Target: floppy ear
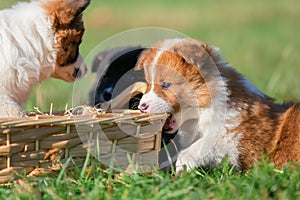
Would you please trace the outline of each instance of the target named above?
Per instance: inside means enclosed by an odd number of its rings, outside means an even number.
[[[90,0],[48,0],[46,1],[42,1],[42,6],[45,10],[48,15],[52,17],[53,21],[56,26],[62,26],[70,24],[73,20],[74,19],[82,14],[82,12],[86,9],[90,2]]]
[[[187,39],[182,42],[174,46],[174,52],[182,57],[187,63],[191,64],[199,69],[211,68],[211,65],[222,65],[227,63],[223,61],[222,57],[218,48],[211,46],[205,43],[200,42],[192,39]]]
[[[194,88],[196,94],[198,99],[198,105],[201,107],[206,107],[210,104],[212,96],[220,91],[216,89],[218,82],[216,81],[220,75],[219,68],[216,66],[226,64],[223,60],[220,53],[218,48],[214,47],[202,42],[191,39],[184,39],[183,41],[175,45],[173,49],[172,48],[173,52],[180,56],[188,63],[192,65],[197,69],[201,76],[205,84],[198,88]]]
[[[143,69],[143,64],[145,59],[145,55],[144,57],[142,52],[142,56],[141,54],[135,66],[134,70],[138,71],[139,70]]]
[[[99,68],[105,68],[105,67],[110,65],[113,62],[118,59],[122,59],[123,61],[125,58],[124,65],[132,63],[139,55],[143,49],[141,46],[118,46],[120,47],[116,47],[103,51],[99,52],[94,61],[92,65],[92,72],[98,72],[99,70]]]
[[[75,7],[76,12],[74,16],[76,17],[81,14],[82,14],[82,13],[88,6],[90,4],[90,0],[68,0],[68,2],[72,3],[72,1]]]
[[[150,50],[150,49],[146,50],[145,50],[140,54],[134,69],[135,71],[142,70],[143,68],[143,66],[145,62],[147,59],[147,55]]]

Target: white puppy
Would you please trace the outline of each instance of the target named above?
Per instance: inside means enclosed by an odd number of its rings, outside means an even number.
[[[69,82],[81,77],[86,73],[86,68],[79,53],[79,47],[84,30],[82,18],[82,13],[88,5],[91,0],[34,0],[28,3],[22,2],[17,4],[11,8],[0,11],[0,72],[1,76],[0,83],[0,117],[21,117],[25,114],[21,106],[27,99],[29,95],[33,85],[51,77],[58,78]]]

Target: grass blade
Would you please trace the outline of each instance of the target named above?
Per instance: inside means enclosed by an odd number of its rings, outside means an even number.
[[[63,166],[63,167],[60,172],[56,180],[56,185],[59,185],[66,171],[67,167],[68,167],[70,162],[72,159],[72,157],[69,157],[66,161],[64,165]]]

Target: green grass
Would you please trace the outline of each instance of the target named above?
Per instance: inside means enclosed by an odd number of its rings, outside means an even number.
[[[299,20],[300,16],[300,0],[257,0],[249,1],[227,0],[219,1],[197,0],[184,1],[176,0],[169,0],[161,1],[157,0],[147,1],[132,0],[120,1],[115,0],[107,1],[93,0],[90,6],[85,13],[84,18],[86,26],[86,30],[81,47],[81,52],[86,59],[92,50],[108,38],[125,30],[143,27],[160,27],[173,29],[192,37],[220,47],[226,59],[255,85],[261,90],[280,101],[287,100],[300,100],[300,61],[299,56],[300,42],[299,38],[300,32]],[[293,168],[276,169],[270,164],[263,163],[244,174],[234,172],[224,164],[220,170],[205,171],[200,169],[175,177],[159,171],[149,175],[130,175],[126,174],[112,176],[96,167],[90,174],[82,174],[80,170],[75,173],[68,173],[60,178],[53,178],[47,177],[30,179],[28,184],[21,186],[15,183],[8,187],[0,187],[0,199],[7,199],[148,199],[295,199],[300,198],[300,166],[298,165]],[[38,106],[43,111],[49,111],[50,103],[54,102],[54,110],[63,110],[66,104],[72,105],[73,84],[53,79],[36,86],[24,108],[28,111],[32,110],[33,106]],[[7,7],[17,1],[0,0],[0,7]],[[86,88],[75,93],[85,93],[89,87]],[[90,64],[92,58],[88,58],[87,63]],[[32,185],[32,189],[25,188]]]
[[[26,178],[22,179],[28,184],[19,185],[15,184],[6,188],[1,186],[0,191],[0,199],[84,199],[157,199],[161,200],[168,199],[247,199],[296,199],[300,198],[300,166],[296,165],[292,168],[275,169],[272,164],[262,163],[246,173],[238,173],[234,171],[225,162],[219,169],[215,169],[209,170],[199,169],[175,176],[158,171],[154,172],[149,175],[128,174],[122,173],[111,176],[106,172],[97,168],[80,176],[80,171],[69,173],[65,171],[63,178],[59,179],[51,178]]]

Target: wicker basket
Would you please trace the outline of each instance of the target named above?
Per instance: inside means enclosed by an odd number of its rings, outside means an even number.
[[[0,119],[0,183],[6,183],[13,179],[15,174],[20,173],[28,175],[35,174],[51,173],[60,170],[64,163],[71,158],[78,167],[82,166],[85,161],[88,154],[98,159],[102,164],[119,169],[125,169],[129,166],[136,166],[141,170],[149,170],[149,168],[158,167],[158,151],[160,150],[161,134],[162,127],[166,118],[165,114],[152,115],[139,113],[108,113],[110,114],[67,116],[51,116],[39,115],[27,118],[13,119]]]

